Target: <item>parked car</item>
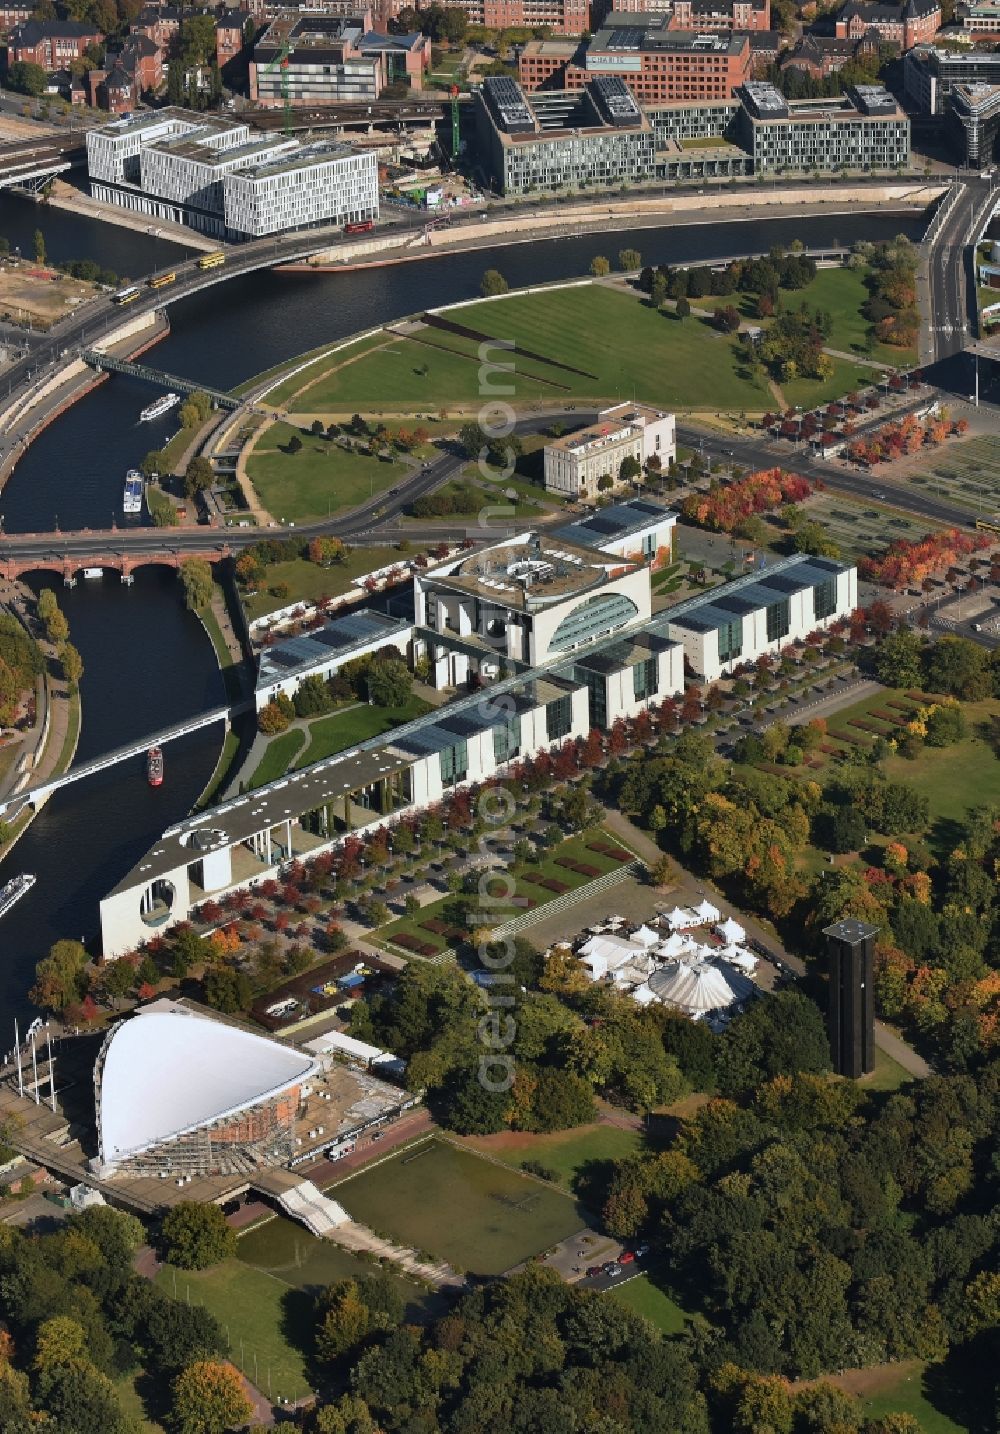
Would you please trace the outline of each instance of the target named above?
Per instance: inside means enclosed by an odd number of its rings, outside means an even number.
[[[594,1278],[598,1276],[602,1273],[602,1267],[594,1265],[587,1268],[586,1273],[587,1278]]]
[[[648,1254],[649,1248],[648,1244],[644,1243],[636,1246],[634,1253],[636,1259],[642,1259]]]
[[[618,1258],[618,1262],[619,1266],[626,1266],[636,1261],[636,1253],[625,1249]]]
[[[602,1268],[602,1273],[609,1275],[616,1274],[618,1271],[618,1266],[615,1260],[606,1261]]]

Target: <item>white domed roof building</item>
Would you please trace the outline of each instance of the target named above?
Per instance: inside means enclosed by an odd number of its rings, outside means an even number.
[[[99,1054],[94,1072],[99,1156],[96,1166],[100,1175],[131,1174],[190,1175],[247,1173],[261,1166],[288,1162],[294,1146],[293,1128],[304,1082],[318,1070],[317,1061],[293,1047],[162,999],[111,1027]]]
[[[726,962],[709,958],[704,960],[679,960],[663,967],[649,977],[648,986],[653,995],[665,1004],[675,1007],[696,1019],[715,1011],[723,1011],[747,999],[756,990],[752,982]]]

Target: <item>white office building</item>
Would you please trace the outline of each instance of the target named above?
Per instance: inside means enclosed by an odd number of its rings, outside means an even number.
[[[656,457],[664,471],[676,457],[675,416],[643,404],[621,403],[600,412],[596,423],[547,443],[544,449],[544,478],[547,491],[574,498],[591,499],[619,484],[622,463],[627,458],[633,458],[642,468],[650,458]]]
[[[782,648],[849,615],[857,606],[857,569],[822,557],[795,556],[699,597],[684,602],[663,613],[666,635],[682,644],[688,667],[701,679],[712,682],[764,654],[777,654]]]
[[[256,135],[244,122],[172,108],[162,111],[129,115],[87,133],[87,154],[91,192],[95,198],[144,214],[184,224],[217,238],[240,241],[293,229],[367,221],[379,217],[376,155],[331,140],[307,144],[278,135]]]

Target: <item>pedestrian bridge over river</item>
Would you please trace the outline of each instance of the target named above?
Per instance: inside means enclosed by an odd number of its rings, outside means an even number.
[[[13,793],[0,803],[0,817],[9,821],[26,807],[40,808],[57,789],[143,755],[153,746],[161,746],[220,721],[228,728],[232,718],[250,710],[253,704],[251,698],[236,704],[214,708],[142,738],[119,747],[106,754],[75,766],[62,775]]]

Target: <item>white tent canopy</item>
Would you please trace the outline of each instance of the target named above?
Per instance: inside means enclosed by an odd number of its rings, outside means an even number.
[[[684,910],[676,906],[667,916],[667,921],[672,931],[681,930],[691,926],[697,923],[693,913],[689,910]]]
[[[653,974],[649,979],[649,987],[660,1000],[694,1015],[728,1007],[746,998],[754,989],[752,982],[731,967],[726,967],[714,960],[698,961],[682,960]]]
[[[720,919],[721,912],[705,898],[695,910],[700,922],[705,924],[716,922]]]
[[[729,944],[737,944],[745,939],[746,935],[745,929],[732,917],[728,917],[715,927],[717,933]]]
[[[661,939],[657,933],[644,924],[631,934],[630,940],[645,948],[655,946]]]
[[[595,980],[625,964],[643,950],[625,938],[609,934],[593,935],[580,947],[578,955],[583,964],[589,967]]]

